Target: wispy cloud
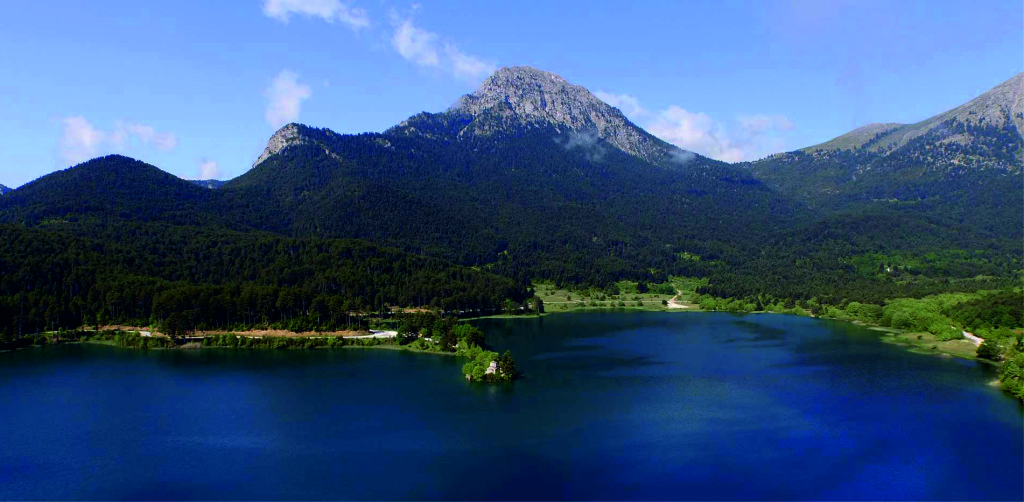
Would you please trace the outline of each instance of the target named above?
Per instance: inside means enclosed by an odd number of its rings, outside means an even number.
[[[276,129],[288,123],[297,121],[300,114],[302,102],[312,96],[311,87],[298,83],[298,75],[294,72],[286,69],[279,72],[265,92],[268,101],[265,113],[266,122]]]
[[[648,111],[642,107],[638,98],[628,94],[614,94],[599,90],[594,93],[598,98],[612,106],[616,107],[631,119],[636,119],[644,117],[648,115]]]
[[[391,39],[392,46],[404,59],[420,66],[437,67],[440,63],[440,58],[437,46],[439,37],[434,33],[415,27],[411,18],[397,24]]]
[[[73,116],[63,119],[63,132],[59,144],[60,158],[67,164],[75,164],[96,157],[104,138],[104,133],[94,127],[83,116]]]
[[[118,121],[116,124],[114,132],[108,137],[118,149],[123,148],[127,143],[138,140],[144,146],[154,146],[158,149],[164,151],[169,151],[174,149],[177,145],[177,138],[174,134],[156,131],[152,126],[134,123],[126,123]]]
[[[793,130],[794,126],[788,117],[780,114],[772,115],[743,115],[739,116],[737,120],[744,129],[752,133],[759,133],[773,131],[773,130],[786,131]]]
[[[571,132],[563,144],[557,140],[566,150],[581,149],[585,151],[590,162],[600,162],[606,153],[605,148],[601,142],[599,134],[596,130],[584,130],[579,132]]]
[[[737,162],[745,159],[746,153],[733,142],[722,125],[704,113],[694,113],[675,105],[673,105],[658,114],[654,120],[647,128],[653,134],[681,148],[699,153],[720,160],[728,162]]]
[[[418,66],[443,69],[457,79],[474,82],[479,81],[496,70],[496,64],[485,60],[477,56],[463,52],[453,43],[444,39],[438,34],[416,26],[411,15],[403,18],[392,10],[391,15],[393,31],[391,37],[391,45],[402,58]]]
[[[288,22],[293,14],[319,18],[330,23],[339,22],[356,31],[369,27],[370,21],[366,11],[362,9],[350,7],[339,0],[265,0],[263,4],[263,12],[266,16],[284,23]]]
[[[62,119],[63,129],[58,148],[60,160],[66,164],[76,164],[103,154],[122,152],[131,147],[152,147],[162,151],[171,151],[178,145],[177,137],[173,133],[157,131],[153,126],[136,123],[117,121],[114,128],[108,131],[97,128],[83,116],[70,116]]]
[[[486,62],[475,56],[469,55],[461,52],[453,44],[446,44],[446,53],[452,65],[452,70],[455,77],[463,80],[474,81],[479,81],[495,72],[497,68],[494,63]]]
[[[199,172],[198,179],[202,180],[219,179],[222,173],[217,162],[209,159],[204,159],[200,161],[198,168]]]
[[[716,120],[704,112],[693,112],[675,104],[654,113],[643,106],[638,98],[629,94],[617,94],[598,90],[595,95],[605,102],[620,109],[625,115],[645,128],[654,135],[681,148],[727,162],[736,162],[755,159],[784,150],[786,146],[786,133],[793,130],[795,126],[789,118],[780,114],[748,114],[740,115],[729,121]]]

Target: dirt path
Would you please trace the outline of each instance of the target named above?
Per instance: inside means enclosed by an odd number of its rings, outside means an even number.
[[[668,305],[667,303],[668,308],[673,309],[683,309],[692,308],[688,305],[685,305],[678,302],[677,300],[682,293],[680,290],[676,289],[677,294],[672,299],[668,300]]]
[[[383,331],[371,330],[369,335],[353,336],[349,336],[345,338],[359,339],[374,338],[393,338],[397,336],[397,331]]]
[[[976,346],[980,346],[985,340],[979,337],[978,337],[971,333],[964,331],[962,331],[962,336]]]

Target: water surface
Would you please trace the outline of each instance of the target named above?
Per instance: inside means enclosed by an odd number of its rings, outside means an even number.
[[[1019,404],[985,383],[996,377],[993,369],[968,361],[915,354],[878,341],[879,333],[849,324],[778,315],[610,312],[478,321],[495,350],[512,349],[526,378],[506,387],[465,383],[459,358],[374,350],[256,351],[217,350],[140,352],[85,344],[0,353],[0,499],[1013,499],[1024,499],[1024,415]]]

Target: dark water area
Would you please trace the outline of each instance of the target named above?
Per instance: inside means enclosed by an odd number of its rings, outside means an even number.
[[[916,354],[879,341],[880,334],[851,324],[779,315],[608,312],[478,321],[494,350],[512,349],[524,378],[510,385],[490,386],[463,381],[460,358],[378,350],[251,351],[224,349],[140,352],[95,345],[70,345],[0,353],[0,499],[702,499],[865,499],[1024,500],[1024,412],[1018,403],[987,383],[996,377],[994,369],[968,361]]]

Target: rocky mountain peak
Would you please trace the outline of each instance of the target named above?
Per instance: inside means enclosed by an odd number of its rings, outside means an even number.
[[[269,140],[267,147],[252,166],[254,168],[268,158],[293,144],[298,144],[304,141],[300,132],[299,125],[294,123],[290,123],[280,128]]]
[[[501,68],[485,80],[476,91],[461,98],[447,110],[449,114],[468,115],[474,119],[458,134],[488,135],[513,125],[538,126],[552,126],[561,131],[593,133],[610,144],[629,154],[651,161],[659,161],[677,149],[660,140],[633,124],[617,109],[602,101],[584,87],[570,83],[559,75],[525,66]]]
[[[13,190],[3,185],[0,185],[0,195],[3,195],[11,191]]]

